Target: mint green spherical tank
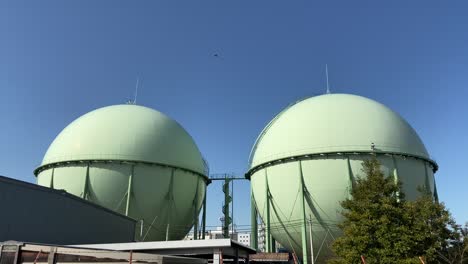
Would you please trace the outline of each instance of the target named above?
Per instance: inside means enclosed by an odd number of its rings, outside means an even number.
[[[252,192],[258,212],[275,240],[301,258],[307,256],[310,264],[312,254],[317,263],[324,263],[331,253],[330,246],[335,238],[341,234],[337,225],[342,219],[340,201],[349,197],[353,180],[362,175],[362,161],[374,155],[379,159],[386,174],[402,182],[402,187],[408,199],[414,199],[419,195],[418,187],[425,188],[436,195],[434,173],[437,169],[437,164],[431,160],[423,143],[413,128],[399,115],[380,103],[363,97],[345,94],[327,94],[300,101],[288,107],[275,117],[260,134],[252,150],[250,158],[250,169],[246,175],[251,181]]]
[[[41,165],[34,171],[39,185],[62,190],[131,217],[139,221],[135,239],[139,241],[150,241],[182,239],[192,227],[200,211],[206,190],[207,180],[207,167],[201,154],[194,141],[181,125],[163,114],[150,108],[134,105],[116,105],[98,109],[81,116],[66,127],[55,139],[48,149]]]

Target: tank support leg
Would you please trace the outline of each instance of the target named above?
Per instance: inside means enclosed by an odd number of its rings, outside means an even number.
[[[54,187],[54,172],[55,168],[52,168],[51,177],[49,187],[53,189]]]
[[[169,237],[170,227],[170,223],[167,223],[166,230],[166,241],[169,241]]]
[[[394,155],[392,155],[392,157],[394,168],[394,180],[395,184],[398,184],[399,180],[398,169],[396,160]],[[399,197],[399,192],[396,193],[398,202],[400,200]]]
[[[271,241],[271,252],[276,253],[276,241],[272,236]]]
[[[299,180],[300,186],[299,190],[301,210],[301,217],[302,215],[301,224],[301,237],[302,247],[303,257],[302,255],[303,260],[302,264],[307,264],[308,262],[307,241],[307,228],[305,206],[304,185],[302,163],[303,162],[299,161],[299,174],[300,178]]]
[[[313,264],[315,263],[315,259],[313,247],[313,232],[312,217],[313,216],[309,215],[309,225],[310,223],[309,230],[310,249],[311,255],[311,264]]]
[[[347,160],[348,177],[349,183],[349,189],[348,196],[349,200],[351,198],[351,194],[352,190],[354,187],[354,178],[350,162],[350,159],[348,155]]]
[[[199,181],[197,178],[197,182],[195,196],[193,200],[194,219],[194,232],[193,239],[196,240],[198,239],[198,217],[199,217],[197,209],[198,201],[198,196],[199,192],[198,191],[199,185]]]
[[[194,230],[194,234],[193,238],[194,240],[198,240],[198,219],[195,219]]]
[[[202,220],[202,237],[203,241],[205,239],[206,225],[206,200],[207,192],[205,189],[205,193],[203,201],[203,205]]]
[[[87,165],[85,179],[83,190],[82,198],[86,200],[87,200],[88,196],[88,191],[89,185],[88,187],[89,181],[89,172],[90,168],[89,163]]]
[[[266,207],[265,226],[265,251],[266,253],[270,253],[272,249],[271,242],[271,237],[270,210],[270,196],[268,182],[268,178],[267,171],[268,170],[264,169],[265,173],[265,181],[266,193],[265,191],[266,200],[265,198],[266,203]]]
[[[258,239],[257,234],[258,236],[258,231],[257,216],[258,218],[253,191],[251,186],[251,239],[250,243],[251,242],[250,246],[256,250],[258,250]]]
[[[132,193],[133,173],[134,175],[134,165],[131,166],[131,171],[129,177],[128,184],[127,197],[126,206],[125,215],[127,216],[129,215],[130,205]]]
[[[174,169],[172,169],[168,193],[167,192],[166,198],[168,201],[167,219],[166,234],[166,241],[169,241],[170,237],[169,235],[170,233],[170,228],[171,214],[174,197],[173,199],[173,189],[174,173]]]

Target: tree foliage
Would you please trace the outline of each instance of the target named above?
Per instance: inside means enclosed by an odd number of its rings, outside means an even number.
[[[333,248],[337,257],[329,262],[334,263],[361,263],[361,256],[364,256],[368,264],[381,263],[389,264],[396,263],[421,263],[420,257],[428,263],[438,263],[441,250],[448,248],[451,240],[455,239],[453,230],[454,222],[444,205],[434,200],[431,193],[421,189],[421,197],[414,201],[406,201],[404,193],[401,189],[401,184],[392,177],[385,177],[378,160],[374,157],[363,162],[363,172],[366,177],[357,178],[351,192],[351,198],[344,200],[341,204],[344,209],[342,213],[344,220],[340,226],[344,234],[334,242]]]
[[[458,225],[452,225],[453,233],[453,238],[449,241],[449,245],[445,248],[438,252],[437,256],[439,263],[454,264],[468,264],[468,221],[464,226]]]

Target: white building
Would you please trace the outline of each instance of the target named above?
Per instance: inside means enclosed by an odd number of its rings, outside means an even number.
[[[265,225],[262,223],[261,222],[258,226],[258,250],[262,251],[260,252],[265,252]]]
[[[249,247],[251,246],[251,232],[238,232],[230,230],[229,233],[231,239]],[[259,224],[258,229],[258,248],[261,252],[265,252],[265,227],[263,224]],[[210,230],[206,231],[205,236],[205,240],[212,239],[222,239],[224,238],[223,234],[222,227],[217,227],[216,230]],[[183,240],[193,240],[193,233],[189,233]],[[277,242],[277,247],[280,246]]]
[[[214,239],[224,239],[222,227],[217,227],[216,230],[207,230],[205,234],[205,240]],[[238,234],[235,230],[233,233],[231,229],[229,232],[230,239],[237,241],[238,241]],[[185,240],[193,240],[194,235],[192,234],[194,233],[188,233],[184,239]],[[201,236],[201,234],[198,235]]]
[[[237,236],[237,241],[242,244],[250,247],[251,238],[251,234],[249,233],[238,233]]]

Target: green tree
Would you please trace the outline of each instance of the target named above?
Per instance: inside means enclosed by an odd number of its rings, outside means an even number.
[[[363,162],[363,172],[366,177],[357,178],[352,190],[350,199],[344,200],[341,204],[344,209],[342,213],[344,220],[340,226],[343,232],[343,236],[334,241],[333,248],[337,257],[329,263],[361,263],[361,256],[364,256],[368,264],[381,263],[389,264],[396,263],[421,263],[420,256],[428,263],[436,263],[437,256],[441,249],[447,247],[447,240],[453,235],[448,227],[453,221],[444,205],[434,201],[430,193],[423,192],[420,198],[415,201],[407,201],[404,194],[401,190],[401,184],[395,181],[393,177],[385,177],[378,160],[374,157]]]
[[[408,245],[412,250],[412,254],[419,256],[425,256],[428,262],[436,262],[440,251],[450,246],[450,241],[456,240],[456,225],[448,210],[445,208],[444,204],[434,201],[431,193],[421,188],[421,196],[414,201],[409,201],[405,202],[405,224],[410,227],[410,232],[411,240],[408,241]]]
[[[437,256],[439,263],[454,264],[468,264],[468,222],[463,226],[455,224],[452,227],[453,231],[453,235],[449,242],[448,246],[437,252]]]

